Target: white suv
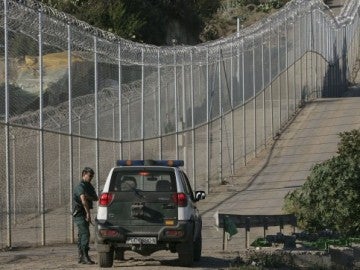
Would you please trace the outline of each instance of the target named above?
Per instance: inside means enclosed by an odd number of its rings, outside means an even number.
[[[205,198],[205,192],[201,191],[193,192],[187,176],[179,167],[185,163],[181,160],[118,160],[117,167],[111,168],[103,190],[100,196],[95,228],[96,245],[100,267],[112,267],[114,259],[124,260],[124,251],[131,250],[143,255],[147,256],[158,250],[169,250],[174,253],[178,253],[179,261],[182,266],[191,266],[193,262],[201,259],[202,239],[201,233],[202,225],[202,220],[195,202]]]

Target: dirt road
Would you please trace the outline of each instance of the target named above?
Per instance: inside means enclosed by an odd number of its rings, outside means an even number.
[[[97,264],[91,266],[79,264],[77,262],[76,245],[58,245],[53,246],[34,248],[24,248],[20,250],[16,250],[4,252],[0,252],[0,269],[54,269],[58,270],[65,269],[100,269]],[[133,252],[125,253],[125,261],[115,261],[113,268],[144,269],[150,270],[161,269],[169,269],[170,266],[172,270],[182,269],[188,269],[179,266],[176,254],[172,254],[169,252],[158,252],[148,257],[142,257]],[[233,259],[237,256],[237,252],[222,252],[209,250],[204,250],[202,260],[194,264],[193,268],[200,269],[221,269],[228,268],[233,263]],[[93,249],[89,255],[97,262],[96,254]]]

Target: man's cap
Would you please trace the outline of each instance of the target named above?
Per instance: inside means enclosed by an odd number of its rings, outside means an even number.
[[[91,173],[89,174],[94,175],[94,170],[93,169],[89,167],[85,167],[82,172],[82,174],[87,173]]]

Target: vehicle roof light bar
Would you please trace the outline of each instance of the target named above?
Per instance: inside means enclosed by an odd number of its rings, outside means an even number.
[[[162,166],[175,167],[179,167],[184,166],[184,161],[182,160],[117,160],[116,165],[119,166]]]

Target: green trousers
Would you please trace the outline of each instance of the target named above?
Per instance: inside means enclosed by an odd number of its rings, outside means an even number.
[[[78,230],[78,244],[77,242],[78,248],[79,250],[86,251],[86,253],[89,249],[90,233],[89,226],[89,222],[85,220],[85,218],[84,216],[80,216],[78,217],[74,217],[74,222],[77,226]]]

